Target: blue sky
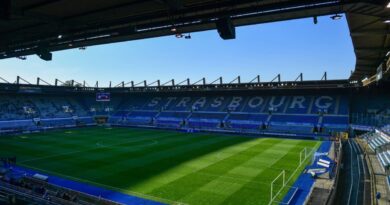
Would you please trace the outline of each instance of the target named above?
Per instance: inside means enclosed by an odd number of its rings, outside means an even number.
[[[236,28],[236,39],[225,41],[220,38],[215,30],[203,32],[192,33],[192,40],[178,39],[172,36],[104,45],[89,47],[83,51],[76,49],[53,53],[53,61],[49,62],[43,61],[35,56],[28,56],[27,60],[12,59],[0,60],[1,77],[13,82],[17,74],[33,83],[38,76],[51,83],[57,78],[63,81],[73,79],[80,82],[84,80],[91,85],[98,80],[101,85],[108,85],[110,80],[115,84],[124,81],[138,81],[146,80],[150,82],[159,79],[163,82],[175,78],[177,83],[188,77],[194,81],[204,77],[210,82],[221,76],[228,82],[240,74],[242,81],[248,81],[259,74],[264,81],[269,81],[280,72],[283,80],[294,80],[302,71],[305,79],[320,79],[324,71],[328,71],[328,77],[332,79],[348,78],[355,65],[355,57],[346,19],[335,21],[327,17],[321,17],[318,24],[314,26],[312,18],[256,25]]]

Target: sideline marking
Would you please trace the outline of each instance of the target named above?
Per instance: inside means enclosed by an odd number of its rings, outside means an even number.
[[[113,191],[118,191],[124,194],[127,194],[134,197],[137,197],[145,199],[154,200],[158,202],[168,203],[170,204],[174,204],[189,205],[184,203],[163,198],[153,196],[141,193],[123,189],[103,184],[96,182],[91,181],[86,179],[82,179],[63,174],[57,172],[51,171],[46,170],[38,168],[21,163],[18,163],[19,165],[35,170],[48,173],[59,176],[78,182],[82,182],[86,183],[90,185],[95,185],[102,188],[106,188]]]

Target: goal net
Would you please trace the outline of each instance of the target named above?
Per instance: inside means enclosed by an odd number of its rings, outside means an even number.
[[[288,172],[286,172],[286,170],[281,171],[273,180],[270,184],[270,198],[269,205],[274,204],[288,204],[292,201],[296,194],[298,190],[298,187],[296,187],[288,186],[288,184],[298,173],[299,170],[308,163],[308,161],[314,153],[315,150],[312,148],[303,148],[299,153],[299,158],[297,161],[297,166],[295,170],[292,170]]]

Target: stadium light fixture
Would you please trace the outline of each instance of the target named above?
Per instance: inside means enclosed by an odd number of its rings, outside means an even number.
[[[57,36],[58,39],[62,39],[63,35],[62,36],[61,34]]]
[[[338,14],[336,14],[330,17],[332,20],[340,20],[342,17],[342,15]]]
[[[382,21],[387,24],[390,24],[390,19],[388,19],[386,20]]]
[[[390,8],[390,1],[388,4],[387,2],[386,8]]]

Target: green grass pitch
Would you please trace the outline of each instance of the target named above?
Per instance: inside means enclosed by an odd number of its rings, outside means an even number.
[[[66,130],[7,137],[0,137],[0,156],[17,156],[18,164],[44,172],[80,181],[169,204],[181,203],[186,204],[268,204],[270,197],[270,183],[282,170],[286,170],[286,179],[291,178],[288,185],[293,183],[304,167],[302,166],[295,172],[299,163],[299,153],[306,147],[311,149],[316,148],[321,144],[317,141],[284,139],[274,138],[254,138],[203,133],[192,134],[169,131],[123,128],[111,128],[95,127],[70,130]],[[277,198],[282,198],[287,189],[286,187]]]

